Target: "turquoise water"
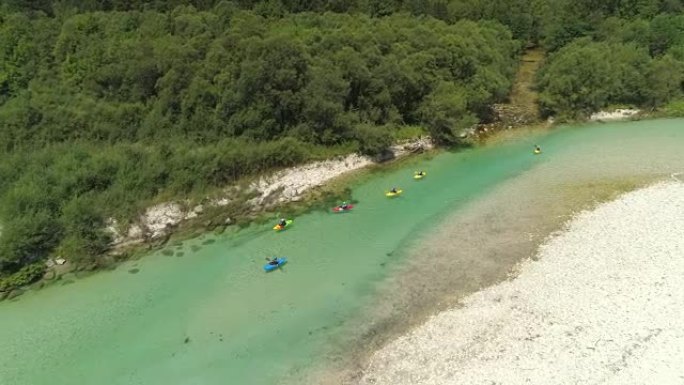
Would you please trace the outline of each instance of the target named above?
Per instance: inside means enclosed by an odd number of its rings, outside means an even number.
[[[181,256],[158,253],[122,265],[118,269],[22,296],[19,300],[0,303],[0,384],[36,385],[49,384],[275,384],[282,378],[304,372],[332,349],[328,343],[331,337],[345,333],[345,323],[371,304],[378,289],[403,261],[406,250],[417,245],[448,214],[453,214],[480,194],[537,166],[559,158],[565,165],[558,170],[571,175],[593,163],[566,161],[575,148],[586,154],[603,154],[597,167],[620,170],[620,163],[634,157],[631,148],[671,156],[684,148],[683,120],[615,124],[559,130],[547,135],[472,150],[443,154],[390,172],[379,172],[353,187],[354,211],[343,214],[317,211],[295,218],[293,226],[282,232],[274,232],[270,223],[219,236],[205,236],[168,249]],[[265,257],[287,256],[290,262],[281,270],[264,274]],[[397,199],[387,199],[383,193],[394,185],[405,190]],[[415,169],[427,169],[428,177],[417,182],[411,178]],[[531,156],[532,144],[538,142],[544,149],[543,156]],[[133,267],[141,270],[136,274],[128,273]]]

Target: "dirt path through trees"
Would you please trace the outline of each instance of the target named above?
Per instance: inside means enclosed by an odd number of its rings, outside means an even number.
[[[510,97],[510,101],[509,105],[513,110],[530,119],[535,120],[539,120],[538,97],[538,93],[533,88],[536,74],[544,58],[544,53],[542,49],[538,48],[534,48],[528,50],[523,54]]]

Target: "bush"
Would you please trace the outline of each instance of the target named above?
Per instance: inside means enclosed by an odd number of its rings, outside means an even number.
[[[368,124],[359,124],[355,130],[355,137],[359,144],[359,151],[363,154],[371,156],[375,156],[380,155],[387,151],[394,141],[393,135],[389,127],[385,126],[376,126]]]
[[[44,263],[40,262],[27,265],[23,267],[18,271],[6,277],[0,277],[0,292],[7,291],[30,284],[42,278],[46,271],[46,267]]]
[[[435,91],[427,97],[421,108],[421,112],[429,132],[434,141],[445,144],[456,144],[459,140],[459,132],[477,123],[477,118],[467,108],[467,103],[468,99],[465,90],[450,83],[442,83]]]
[[[684,117],[684,100],[678,100],[668,103],[665,107],[664,105],[663,110],[667,116],[676,117]]]

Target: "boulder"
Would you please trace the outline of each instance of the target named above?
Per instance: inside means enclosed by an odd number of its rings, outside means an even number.
[[[11,291],[10,291],[6,297],[7,300],[10,300],[20,296],[20,295],[24,294],[24,290],[20,289],[15,289]]]
[[[42,279],[45,280],[52,280],[56,277],[56,273],[55,270],[51,269],[48,269],[45,273]]]

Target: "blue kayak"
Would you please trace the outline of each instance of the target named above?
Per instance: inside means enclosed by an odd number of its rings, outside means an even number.
[[[283,257],[284,258],[276,258],[277,264],[274,264],[268,263],[263,267],[266,272],[272,271],[277,269],[284,265],[287,262],[287,258]]]

